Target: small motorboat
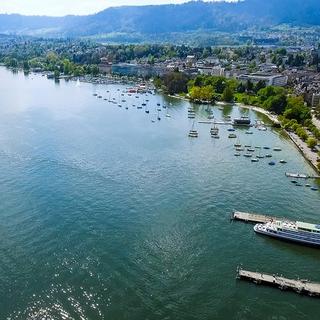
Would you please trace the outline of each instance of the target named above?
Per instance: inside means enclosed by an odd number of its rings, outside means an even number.
[[[253,158],[252,157],[251,162],[259,162],[259,159],[257,158]]]
[[[295,180],[292,180],[291,183],[295,184],[299,183]]]
[[[310,188],[312,186],[309,184],[305,184],[305,187]]]
[[[234,156],[238,157],[242,155],[240,153],[236,153],[235,152]]]
[[[250,152],[255,152],[255,149],[252,148],[248,148],[247,151]]]
[[[233,139],[238,137],[235,135],[237,134],[229,134],[228,137],[229,138]]]
[[[266,156],[264,157],[268,158],[272,158],[272,154],[266,154]]]
[[[278,152],[283,150],[279,147],[274,147],[273,150]]]
[[[282,159],[283,160],[278,161],[282,164],[286,164],[287,162],[287,161]]]
[[[268,150],[270,149],[270,147],[264,146],[263,149]]]
[[[252,154],[244,154],[243,156],[247,158],[251,158],[252,156]]]
[[[249,130],[244,133],[249,134],[251,134],[249,135],[253,134],[253,132]]]
[[[318,188],[316,187],[311,187],[311,190],[314,191],[318,191]]]
[[[270,161],[268,164],[271,166],[275,166],[276,164],[274,161]]]
[[[235,132],[235,129],[233,128],[229,128],[228,131],[231,132]]]

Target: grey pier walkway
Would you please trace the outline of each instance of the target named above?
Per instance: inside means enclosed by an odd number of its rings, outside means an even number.
[[[259,284],[267,285],[276,287],[282,290],[291,290],[302,294],[306,294],[310,296],[320,297],[320,283],[312,282],[305,280],[300,279],[296,280],[286,278],[282,276],[268,274],[257,272],[248,271],[238,267],[237,272],[237,278],[254,282],[254,283]]]
[[[288,219],[281,218],[277,217],[264,215],[260,214],[243,212],[238,211],[234,211],[231,217],[232,220],[238,220],[250,223],[266,223],[275,220],[284,220],[288,221]]]

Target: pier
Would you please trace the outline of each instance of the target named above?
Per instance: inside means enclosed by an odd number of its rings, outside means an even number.
[[[291,290],[301,294],[306,294],[310,296],[320,297],[320,283],[312,282],[307,280],[297,279],[298,280],[293,279],[289,279],[282,276],[268,274],[264,273],[248,271],[238,267],[237,272],[237,278],[245,280],[255,282],[253,283],[267,285],[276,287],[282,290]]]
[[[284,220],[289,221],[286,219],[273,216],[264,215],[260,214],[243,212],[238,211],[234,211],[231,217],[232,220],[237,220],[246,222],[251,223],[265,223],[270,222],[276,220]]]
[[[291,173],[287,172],[285,173],[286,177],[296,178],[305,179],[320,179],[320,176],[314,176],[303,174],[295,173]]]

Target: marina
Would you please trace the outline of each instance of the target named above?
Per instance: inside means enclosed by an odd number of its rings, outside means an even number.
[[[270,274],[258,272],[254,272],[246,270],[241,268],[237,268],[237,279],[246,280],[254,283],[258,285],[266,285],[276,287],[281,290],[290,290],[300,294],[305,294],[312,297],[320,297],[320,282],[312,282],[307,280],[297,279],[291,279],[281,276],[274,274]]]

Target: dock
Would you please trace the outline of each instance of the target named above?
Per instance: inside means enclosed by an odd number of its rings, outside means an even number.
[[[253,282],[257,284],[267,285],[276,287],[282,290],[290,290],[301,294],[305,294],[316,297],[320,297],[320,283],[312,282],[307,280],[297,279],[298,280],[293,279],[289,279],[282,276],[268,274],[264,273],[248,271],[238,267],[237,272],[237,278]]]
[[[260,214],[243,212],[238,211],[234,211],[231,217],[232,220],[237,220],[246,222],[251,223],[264,223],[262,224],[276,220],[284,220],[289,221],[286,219],[273,216],[264,215]]]
[[[320,179],[320,176],[313,176],[305,174],[295,173],[291,173],[287,172],[285,173],[286,177],[305,179]]]

